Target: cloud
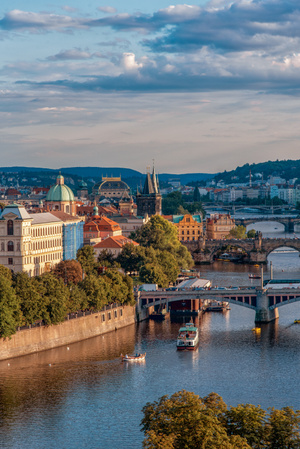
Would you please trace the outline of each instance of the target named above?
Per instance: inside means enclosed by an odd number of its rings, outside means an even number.
[[[74,48],[76,49],[67,50],[59,52],[58,54],[47,57],[47,60],[53,61],[70,60],[75,60],[90,59],[94,57],[101,57],[101,53],[91,53],[87,51],[84,51],[79,48]]]
[[[63,107],[45,107],[36,109],[39,111],[46,112],[79,112],[87,110],[85,108],[71,107],[65,106]]]
[[[27,12],[18,10],[13,10],[5,14],[4,18],[0,20],[0,28],[7,30],[29,30],[33,32],[37,32],[43,30],[55,30],[60,31],[73,28],[84,27],[85,21],[81,19],[74,19],[69,16],[44,13]]]
[[[102,12],[110,14],[115,14],[117,12],[116,8],[109,6],[104,6],[102,7],[98,7],[97,9]]]

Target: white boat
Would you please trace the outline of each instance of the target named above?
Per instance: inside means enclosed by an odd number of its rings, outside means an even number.
[[[179,333],[177,339],[177,349],[179,350],[183,350],[185,349],[190,350],[194,350],[197,346],[199,342],[199,335],[198,328],[193,325],[195,324],[191,323],[187,323],[184,327],[179,328]]]
[[[123,362],[129,362],[144,361],[146,356],[146,353],[140,354],[142,353],[138,353],[134,355],[125,355],[121,354],[121,358]]]

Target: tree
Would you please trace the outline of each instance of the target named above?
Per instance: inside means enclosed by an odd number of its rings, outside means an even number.
[[[42,319],[43,312],[45,312],[45,304],[40,293],[40,285],[36,277],[30,278],[26,272],[20,272],[15,274],[14,279],[14,284],[13,284],[16,294],[19,299],[22,312],[23,320],[26,325],[33,324],[38,320]]]
[[[269,445],[268,446],[269,449],[299,449],[300,445],[299,430],[300,432],[300,410],[295,411],[290,407],[285,407],[280,410],[272,408],[270,414],[268,432]]]
[[[69,296],[69,291],[61,278],[56,278],[53,274],[49,273],[45,273],[38,277],[39,286],[39,290],[41,294],[42,298],[43,306],[42,316],[41,317],[46,324],[57,324],[64,321],[67,314],[67,304]]]
[[[198,186],[195,186],[195,188],[193,194],[193,201],[196,202],[201,202],[201,198]]]
[[[2,276],[6,278],[11,282],[12,280],[12,271],[8,268],[3,265],[0,265],[0,276]]]
[[[259,406],[255,406],[251,404],[240,404],[236,407],[232,407],[225,413],[227,433],[230,435],[238,435],[246,439],[248,443],[252,448],[259,449],[265,448],[266,441],[265,440],[265,430],[266,412]]]
[[[169,284],[167,276],[165,274],[160,266],[156,264],[152,263],[147,263],[141,267],[139,274],[140,281],[143,283],[152,283],[157,284],[161,287],[167,287]]]
[[[87,296],[88,304],[88,308],[95,310],[101,310],[103,306],[108,303],[109,295],[109,284],[105,281],[104,277],[99,277],[93,274],[88,274],[84,279],[81,284],[81,286],[84,290]]]
[[[248,231],[247,234],[247,238],[255,238],[256,236],[256,231],[253,229],[252,229]]]
[[[132,243],[127,243],[122,249],[116,260],[121,266],[125,270],[123,271],[131,273],[134,272],[138,272],[141,266],[145,261],[145,249],[142,247],[133,245]]]
[[[80,248],[77,252],[77,259],[81,266],[85,274],[90,274],[95,273],[96,266],[95,253],[94,249],[91,245],[87,245]]]
[[[74,260],[63,260],[56,265],[52,272],[57,278],[61,278],[64,282],[64,283],[68,285],[71,284],[76,284],[82,280],[82,278],[83,274],[81,265],[78,261]]]
[[[99,253],[97,260],[98,262],[101,266],[110,267],[112,267],[113,266],[115,262],[115,258],[111,252],[105,249]]]
[[[246,238],[246,229],[243,225],[239,225],[230,230],[229,234],[227,237],[227,238],[231,238],[242,239]]]
[[[0,336],[4,338],[9,337],[15,333],[17,326],[19,326],[21,322],[21,314],[20,303],[10,282],[6,277],[0,275]]]
[[[153,403],[147,403],[143,410],[144,417],[141,422],[142,430],[145,434],[144,447],[150,449],[166,448],[173,449],[197,449],[201,448],[206,449],[235,449],[239,448],[250,449],[250,447],[242,437],[238,436],[228,436],[224,427],[210,406],[210,401],[202,398],[193,393],[182,390],[169,397],[164,395],[160,400]]]
[[[70,284],[69,287],[70,291],[69,292],[69,296],[67,300],[67,313],[74,312],[81,310],[84,310],[88,308],[88,299],[85,291],[77,284]]]

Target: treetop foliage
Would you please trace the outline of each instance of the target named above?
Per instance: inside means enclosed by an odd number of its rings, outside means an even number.
[[[166,395],[152,403],[147,403],[142,410],[144,416],[141,422],[141,426],[145,436],[143,447],[149,449],[267,449],[300,449],[300,411],[295,411],[289,407],[285,407],[280,410],[272,408],[267,412],[260,407],[250,404],[240,404],[235,407],[228,407],[220,396],[214,392],[203,398],[191,392],[181,390],[170,397]]]

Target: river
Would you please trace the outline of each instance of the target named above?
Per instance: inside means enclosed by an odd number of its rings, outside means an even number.
[[[4,449],[53,449],[141,449],[143,436],[139,429],[142,414],[141,409],[149,401],[153,401],[165,394],[171,394],[181,389],[192,391],[202,396],[214,391],[221,395],[228,405],[243,403],[260,404],[263,408],[290,406],[300,409],[299,373],[300,369],[300,325],[293,324],[295,318],[300,318],[300,304],[297,303],[279,308],[279,321],[262,327],[261,335],[257,336],[252,331],[254,323],[254,311],[234,304],[226,313],[208,313],[195,320],[200,330],[200,343],[196,352],[177,352],[176,347],[176,337],[181,323],[168,321],[161,323],[149,321],[75,344],[12,360],[0,362],[0,447]],[[248,273],[256,268],[219,262],[211,266],[200,267],[201,276],[219,285],[256,285],[256,280],[249,281]],[[274,269],[274,277],[300,278],[300,260],[298,252],[270,254]],[[119,353],[131,353],[135,351],[147,352],[146,362],[132,365],[121,363]],[[269,275],[269,265],[265,269],[265,277]]]

